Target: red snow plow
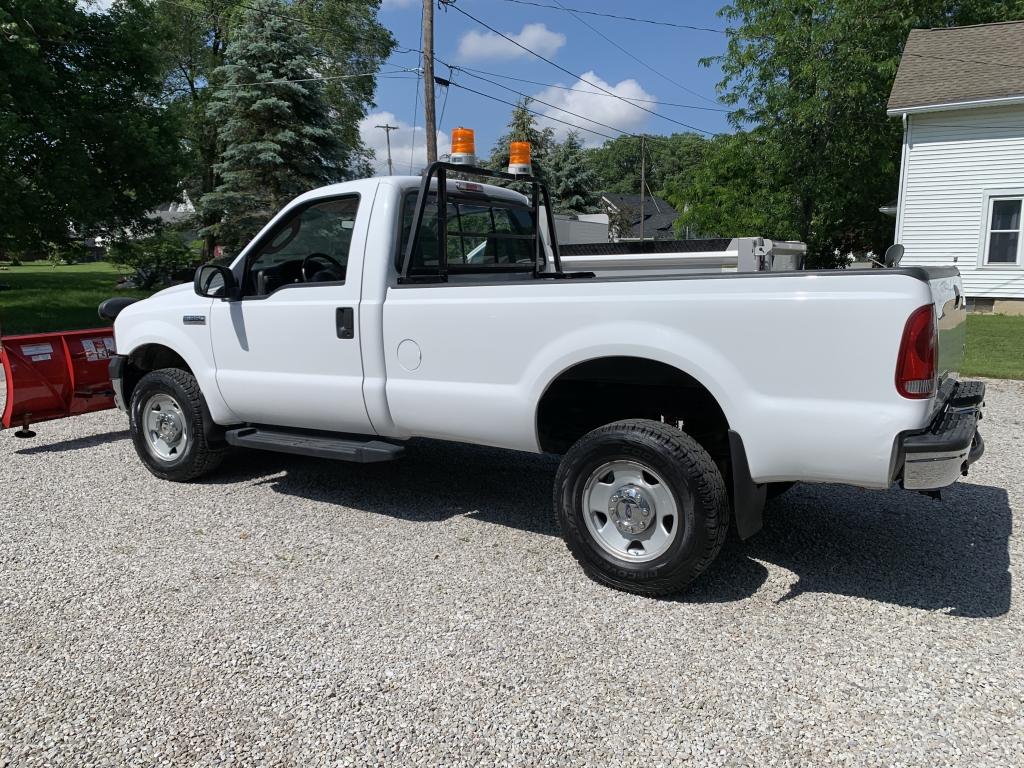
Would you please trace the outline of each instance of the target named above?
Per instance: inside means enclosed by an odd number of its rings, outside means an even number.
[[[113,390],[108,370],[109,360],[114,354],[113,328],[85,330],[0,337],[0,355],[6,379],[6,399],[2,417],[2,428],[20,427],[16,435],[20,437],[35,436],[28,427],[33,423],[112,408],[115,404]]]

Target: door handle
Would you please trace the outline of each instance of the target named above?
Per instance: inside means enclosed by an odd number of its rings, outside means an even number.
[[[350,307],[340,307],[336,309],[336,325],[337,337],[340,339],[354,339],[354,309]]]

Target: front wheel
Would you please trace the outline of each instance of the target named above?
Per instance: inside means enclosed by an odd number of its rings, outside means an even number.
[[[644,595],[664,595],[682,591],[708,567],[720,550],[729,528],[729,504],[725,483],[716,464],[702,446],[682,431],[656,421],[629,420],[605,425],[586,434],[564,455],[556,476],[554,497],[556,514],[568,548],[590,577],[611,587]]]
[[[178,369],[167,368],[149,372],[141,378],[132,393],[130,411],[130,428],[135,449],[142,461],[155,476],[168,480],[182,482],[197,478],[213,470],[220,464],[224,448],[209,443],[209,433],[213,424],[197,381],[191,373]]]

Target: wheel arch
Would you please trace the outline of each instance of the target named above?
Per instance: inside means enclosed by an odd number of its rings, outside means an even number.
[[[544,387],[534,409],[535,425],[538,444],[543,451],[560,453],[585,433],[598,426],[628,418],[641,418],[669,421],[671,416],[694,416],[694,405],[700,404],[712,408],[711,420],[724,436],[730,424],[719,398],[699,378],[675,365],[644,354],[604,354],[591,356],[565,364],[550,379]],[[584,394],[589,395],[583,408],[595,408],[592,418],[584,418],[573,425],[563,419],[568,413],[557,410],[569,396],[574,397]],[[670,405],[667,396],[686,392],[690,400],[682,405],[680,413],[655,412]],[[614,398],[614,408],[632,412],[617,418],[606,419],[601,414],[610,398]],[[637,390],[645,390],[644,394],[658,393],[661,397],[651,400],[638,397]],[[589,422],[594,426],[582,429]],[[598,392],[606,397],[599,399]],[[596,419],[605,419],[596,424]]]
[[[133,375],[139,377],[129,384],[126,380],[124,393],[126,405],[130,403],[131,389],[144,373],[164,367],[177,368],[191,373],[198,382],[214,421],[219,424],[237,423],[241,421],[231,411],[221,396],[216,380],[216,373],[208,336],[196,338],[163,321],[146,320],[128,325],[123,322],[126,318],[120,316],[115,324],[115,334],[118,353],[126,356],[129,361],[128,369],[134,369]]]
[[[652,357],[618,354],[594,356],[565,365],[545,386],[534,411],[538,445],[543,451],[561,453],[588,432],[606,424],[627,419],[648,419],[678,426],[707,450],[725,478],[740,536],[746,538],[760,529],[765,486],[754,483],[751,478],[743,439],[729,419],[720,397],[699,378],[675,365]]]

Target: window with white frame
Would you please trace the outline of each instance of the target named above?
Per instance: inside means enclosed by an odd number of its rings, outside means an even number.
[[[984,262],[985,266],[1020,266],[1022,261],[1021,257],[1024,234],[1022,230],[1022,207],[1024,207],[1024,197],[991,197],[990,203],[986,249]]]

